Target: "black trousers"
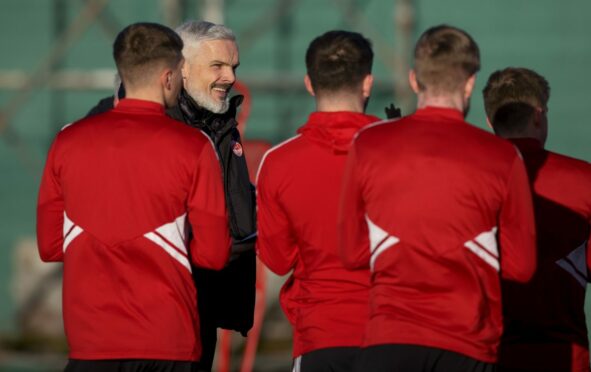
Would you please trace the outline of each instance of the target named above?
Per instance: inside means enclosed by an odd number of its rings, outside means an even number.
[[[292,371],[295,372],[352,372],[354,366],[361,349],[356,347],[337,347],[333,348],[329,348],[316,350],[305,354],[295,359],[293,364]]]
[[[82,360],[70,359],[64,371],[65,372],[197,372],[196,363],[192,362],[159,360]]]
[[[374,346],[362,349],[355,371],[360,372],[447,372],[496,372],[496,365],[482,362],[458,353],[441,349],[415,345],[403,345],[392,344]]]
[[[199,372],[211,372],[216,349],[217,339],[217,327],[210,322],[205,322],[201,321],[200,327],[200,335],[201,339],[202,351],[201,357],[198,363],[197,370]]]

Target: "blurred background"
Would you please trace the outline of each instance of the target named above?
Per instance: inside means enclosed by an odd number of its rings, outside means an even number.
[[[360,32],[373,41],[375,86],[367,112],[384,118],[384,106],[392,102],[402,107],[404,114],[412,113],[415,103],[406,80],[414,44],[421,32],[433,25],[447,23],[465,29],[475,38],[481,49],[482,64],[468,120],[476,125],[486,128],[481,91],[490,73],[507,66],[521,66],[534,69],[549,80],[552,90],[549,105],[549,149],[591,161],[591,131],[587,110],[590,98],[591,30],[588,19],[591,9],[590,1],[520,0],[474,1],[470,0],[61,0],[0,0],[0,371],[58,371],[63,369],[67,351],[61,323],[61,272],[59,264],[42,264],[37,257],[35,238],[35,205],[41,172],[49,145],[61,127],[84,116],[99,99],[112,94],[115,69],[111,54],[111,45],[117,33],[130,23],[141,21],[159,22],[174,28],[187,19],[202,19],[225,24],[235,31],[240,49],[239,79],[251,97],[242,116],[246,139],[266,147],[292,136],[315,106],[303,87],[305,50],[313,38],[331,29],[344,29]],[[238,336],[223,342],[231,346],[232,363],[217,361],[217,370],[285,371],[290,367],[290,330],[277,304],[278,289],[284,280],[261,270],[261,303],[260,342],[247,347]],[[244,367],[243,350],[252,356]]]

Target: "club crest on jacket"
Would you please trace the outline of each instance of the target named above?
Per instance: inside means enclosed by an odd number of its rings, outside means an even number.
[[[232,141],[232,148],[233,152],[236,156],[241,157],[243,154],[243,150],[242,146],[239,142],[235,141]]]

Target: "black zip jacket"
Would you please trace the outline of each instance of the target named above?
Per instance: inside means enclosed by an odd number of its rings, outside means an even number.
[[[178,104],[175,108],[167,110],[167,114],[174,119],[184,122],[203,131],[213,142],[218,154],[223,172],[225,192],[229,215],[229,222],[233,241],[232,254],[254,249],[254,237],[256,233],[255,198],[255,190],[250,181],[246,161],[242,149],[240,136],[235,118],[237,108],[243,100],[243,96],[239,95],[232,97],[228,111],[223,114],[215,114],[201,108],[195,102],[183,89],[179,98]]]
[[[232,236],[232,257],[228,265],[220,271],[194,268],[193,273],[197,289],[200,323],[214,324],[218,327],[238,331],[245,336],[253,324],[255,299],[256,259],[254,248],[256,233],[256,206],[255,190],[250,181],[246,162],[242,149],[240,136],[235,118],[237,109],[244,97],[239,95],[231,97],[229,110],[223,114],[216,114],[199,107],[183,88],[176,107],[168,110],[167,114],[173,118],[200,129],[210,137],[218,153],[223,175],[230,229]]]

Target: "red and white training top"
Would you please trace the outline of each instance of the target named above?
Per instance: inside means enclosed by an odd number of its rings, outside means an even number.
[[[349,271],[344,268],[338,256],[336,227],[339,193],[347,155],[354,135],[361,128],[380,119],[372,116],[350,112],[316,112],[311,114],[307,123],[298,130],[299,135],[268,151],[260,167],[257,180],[258,230],[257,250],[259,258],[276,274],[284,275],[293,270],[292,274],[283,287],[280,296],[281,304],[294,330],[293,356],[296,357],[317,349],[346,346],[352,347],[361,346],[368,314],[369,271],[365,269]],[[357,249],[367,250],[368,246],[366,242]]]
[[[191,273],[191,264],[214,269],[223,268],[229,256],[229,240],[221,172],[213,147],[207,137],[197,130],[165,116],[163,105],[151,102],[124,98],[112,111],[79,121],[63,129],[57,136],[50,149],[40,188],[37,215],[37,233],[40,256],[45,261],[64,261],[63,301],[65,329],[70,349],[69,357],[75,359],[134,359],[197,360],[201,352],[195,289]],[[193,239],[187,243],[188,229],[192,230]]]
[[[370,316],[365,344],[369,346],[383,344],[414,344],[454,351],[485,362],[495,362],[502,329],[500,276],[517,281],[528,281],[535,269],[535,235],[531,196],[523,161],[512,144],[465,122],[460,111],[444,108],[427,107],[397,121],[374,126],[360,132],[349,155],[342,193],[339,227],[340,249],[344,263],[351,268],[369,267],[371,271]],[[370,249],[360,249],[369,236]]]
[[[544,150],[540,142],[530,138],[510,139],[520,150],[523,155],[532,188],[537,232],[538,268],[532,280],[525,284],[506,282],[503,287],[505,330],[501,344],[500,365],[520,370],[589,371],[588,336],[584,308],[586,287],[589,280],[588,262],[589,256],[587,246],[591,228],[591,163]]]

